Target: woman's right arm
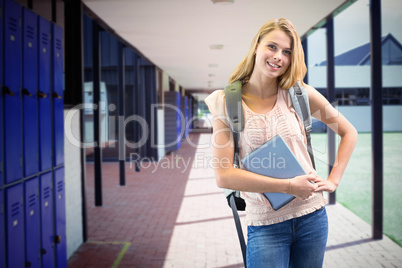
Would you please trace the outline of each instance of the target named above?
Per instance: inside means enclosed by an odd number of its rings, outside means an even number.
[[[233,137],[230,128],[218,118],[214,118],[213,123],[213,134],[211,143],[213,147],[214,165],[215,176],[218,187],[241,191],[262,193],[267,192],[279,192],[291,194],[302,199],[307,199],[313,193],[317,186],[308,181],[314,181],[316,176],[313,174],[303,175],[288,179],[277,179],[260,175],[240,169],[234,168],[233,163],[234,150],[233,143]]]

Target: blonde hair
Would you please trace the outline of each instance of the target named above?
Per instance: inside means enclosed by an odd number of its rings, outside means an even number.
[[[229,84],[239,80],[246,82],[249,80],[253,71],[255,62],[255,51],[260,41],[265,35],[274,30],[277,29],[284,31],[291,39],[291,63],[285,73],[278,77],[278,84],[283,89],[288,89],[295,84],[298,80],[302,81],[307,71],[304,59],[304,54],[300,39],[292,23],[288,20],[284,18],[273,19],[266,22],[261,28],[257,34],[253,39],[248,52],[246,55],[232,73],[229,80]]]

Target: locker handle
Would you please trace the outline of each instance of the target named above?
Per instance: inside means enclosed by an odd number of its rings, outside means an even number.
[[[58,93],[54,92],[52,94],[53,99],[54,98],[61,99],[62,98]]]
[[[13,96],[16,94],[7,87],[5,85],[3,88],[3,92],[6,94],[11,95],[9,96]]]
[[[47,94],[43,93],[45,92],[40,91],[36,94],[41,98],[46,98],[47,96]]]
[[[25,95],[30,96],[28,97],[32,97],[32,95],[27,89],[23,88],[22,90],[22,94]]]
[[[26,263],[25,261],[25,267],[31,267],[32,266],[31,262],[27,261]]]
[[[58,235],[56,236],[55,237],[55,243],[57,244],[61,243],[61,237],[62,236]]]
[[[41,253],[42,255],[47,253],[48,252],[44,249],[41,249]]]

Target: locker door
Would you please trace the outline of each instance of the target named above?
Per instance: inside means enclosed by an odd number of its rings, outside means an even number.
[[[186,121],[185,119],[186,129],[186,137],[188,136],[189,132],[189,124],[188,126],[189,118],[189,101],[188,97],[185,97],[185,115]]]
[[[175,107],[178,109],[176,113],[177,130],[176,135],[177,133],[177,143],[176,147],[178,150],[181,146],[181,135],[183,127],[182,124],[182,117],[180,111],[181,101],[181,97],[179,92],[175,92],[176,96],[176,100]]]
[[[186,138],[188,135],[188,124],[187,126],[188,118],[188,97],[183,96],[182,98],[181,96],[181,110],[183,118],[182,119],[184,123],[183,129],[183,138]]]
[[[52,44],[53,48],[52,52],[53,56],[53,91],[52,95],[53,97],[54,119],[53,123],[54,147],[53,145],[54,151],[53,153],[54,157],[54,165],[57,166],[64,164],[64,117],[63,82],[63,48],[62,44],[63,38],[63,32],[61,28],[55,24],[52,24],[53,34]]]
[[[188,105],[189,111],[188,109],[189,117],[189,129],[192,130],[193,128],[193,124],[194,120],[193,115],[194,117],[193,112],[193,98],[194,97],[190,96],[188,101]]]
[[[2,54],[3,50],[3,14],[1,14],[0,17],[0,89],[3,89],[3,58]],[[3,143],[2,145],[3,137],[3,130],[4,129],[0,128],[0,165],[2,168],[3,164]],[[3,126],[3,95],[0,91],[0,126]],[[0,187],[3,183],[3,171],[1,167],[0,170]],[[0,0],[0,10],[3,10],[3,0]],[[1,258],[0,256],[0,265],[2,265]],[[0,252],[1,255],[3,253],[1,252]],[[1,239],[0,242],[2,241]]]
[[[25,182],[25,246],[25,261],[26,267],[36,268],[40,268],[40,239],[39,220],[39,181],[37,176]]]
[[[40,176],[40,191],[41,213],[41,245],[42,267],[47,268],[54,267],[54,256],[53,233],[53,212],[52,177],[52,173],[48,172]]]
[[[169,151],[173,151],[179,149],[181,144],[181,121],[182,119],[180,110],[181,108],[181,98],[179,92],[165,92],[165,103],[170,105],[165,107],[165,144],[167,145],[166,150]]]
[[[52,154],[51,123],[51,107],[50,88],[51,78],[50,73],[51,63],[50,58],[51,54],[50,37],[50,23],[41,17],[39,17],[38,26],[38,41],[39,45],[38,47],[39,67],[38,65],[39,79],[38,95],[39,99],[39,138],[40,166],[40,170],[43,171],[50,169],[52,166],[52,159],[51,152]]]
[[[21,28],[20,24],[21,14],[21,9],[20,5],[10,0],[5,0],[4,5],[4,72],[4,85],[3,89],[4,95],[4,131],[5,163],[5,182],[8,183],[18,180],[22,177],[21,153],[22,149],[21,116],[21,99],[20,95],[21,79]]]
[[[3,202],[3,192],[4,191],[0,190],[0,267],[5,267],[4,248],[5,237],[4,232],[4,227],[3,222],[4,217],[3,213],[4,209]]]
[[[24,159],[24,174],[26,177],[37,173],[39,169],[38,154],[38,118],[37,114],[38,108],[36,95],[37,95],[38,78],[37,73],[38,50],[37,37],[37,15],[25,8],[23,10],[23,32],[22,36],[23,42],[23,87],[22,91],[23,101],[23,119],[24,131],[23,135]]]
[[[55,224],[56,250],[56,258],[57,268],[67,268],[67,258],[66,235],[66,216],[65,193],[64,171],[64,167],[63,167],[56,170],[54,179],[55,191],[54,190],[55,196],[55,214],[56,218],[55,220]]]
[[[24,237],[23,214],[23,207],[22,203],[23,195],[23,184],[18,184],[7,189],[6,190],[6,223],[7,245],[7,267],[11,268],[24,266]]]

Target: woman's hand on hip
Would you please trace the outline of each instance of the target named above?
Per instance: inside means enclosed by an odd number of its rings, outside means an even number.
[[[314,181],[318,187],[315,190],[315,192],[324,191],[326,191],[330,193],[334,192],[337,188],[337,185],[329,179],[326,180],[319,176],[317,176]]]

